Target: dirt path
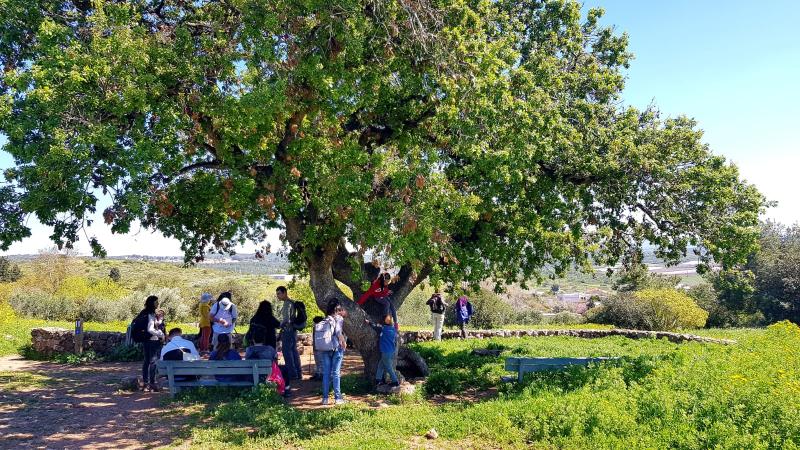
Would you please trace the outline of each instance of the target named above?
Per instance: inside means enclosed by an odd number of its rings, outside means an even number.
[[[81,448],[104,449],[156,447],[171,443],[183,430],[186,419],[168,408],[159,407],[163,395],[119,391],[119,384],[123,377],[137,375],[142,363],[99,363],[82,366],[75,366],[23,360],[18,356],[0,358],[0,432],[0,448]]]

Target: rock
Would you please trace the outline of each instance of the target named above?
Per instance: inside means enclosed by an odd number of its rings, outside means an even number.
[[[425,435],[426,438],[430,440],[433,440],[438,438],[439,437],[438,432],[434,429],[436,428],[431,428]]]

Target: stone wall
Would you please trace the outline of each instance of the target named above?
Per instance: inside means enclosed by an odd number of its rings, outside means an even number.
[[[46,327],[31,329],[31,344],[34,350],[48,356],[57,353],[73,353],[75,348],[73,331],[61,328]],[[107,354],[115,347],[124,343],[126,335],[120,332],[94,331],[85,331],[83,343],[84,352],[91,350],[99,354]],[[311,352],[311,334],[298,334],[299,353]],[[243,334],[233,334],[233,344],[235,348],[242,349]],[[198,334],[184,334],[183,337],[197,344]]]
[[[689,334],[669,332],[619,329],[574,329],[572,330],[468,330],[468,337],[477,339],[497,337],[528,337],[567,336],[583,338],[598,338],[610,336],[621,336],[634,339],[650,338],[665,339],[675,343],[690,342],[698,342],[724,344],[736,343],[730,340],[708,338]],[[73,331],[59,328],[36,328],[31,331],[32,346],[36,351],[46,354],[74,352]],[[125,341],[125,333],[113,332],[99,332],[87,331],[84,336],[84,350],[92,350],[99,354],[104,354]],[[401,331],[402,341],[406,343],[432,341],[433,337],[432,331]],[[299,354],[312,353],[312,337],[310,333],[300,333],[298,336]],[[446,331],[442,333],[442,339],[455,339],[459,337],[459,331]],[[241,349],[243,336],[236,333],[233,337],[234,347]],[[197,343],[197,335],[185,333],[184,337]]]

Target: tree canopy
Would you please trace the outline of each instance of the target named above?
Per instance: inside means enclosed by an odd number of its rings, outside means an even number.
[[[616,263],[634,257],[645,240],[655,245],[659,257],[676,262],[691,244],[703,262],[734,266],[753,250],[758,235],[757,220],[765,200],[723,157],[712,154],[693,120],[683,117],[662,119],[654,107],[641,112],[620,104],[625,71],[632,57],[627,48],[628,37],[600,25],[601,9],[584,14],[574,1],[376,0],[235,0],[213,1],[151,0],[0,0],[0,129],[9,139],[4,148],[16,161],[0,191],[0,242],[4,248],[29,234],[23,218],[30,213],[54,228],[53,240],[66,247],[77,241],[100,197],[111,199],[102,216],[115,233],[127,233],[136,221],[181,241],[188,262],[210,251],[231,251],[238,242],[263,240],[268,229],[281,229],[297,271],[320,264],[358,292],[368,255],[400,267],[400,278],[411,286],[425,278],[446,282],[494,280],[500,285],[539,277],[542,267]],[[95,253],[103,254],[102,244],[90,237]]]

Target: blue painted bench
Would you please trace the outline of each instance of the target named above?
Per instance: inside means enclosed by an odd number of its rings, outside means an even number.
[[[159,375],[165,375],[168,379],[169,390],[172,397],[184,387],[211,386],[233,386],[252,387],[255,391],[259,383],[272,373],[272,360],[253,360],[233,360],[163,361],[158,361],[157,366]],[[244,379],[238,381],[220,381],[215,379],[214,375],[237,375]],[[199,379],[180,381],[175,380],[175,376],[199,376]],[[244,376],[248,376],[246,380]]]
[[[517,381],[522,381],[523,377],[525,373],[553,370],[561,370],[574,365],[581,365],[586,366],[592,363],[598,363],[606,361],[619,359],[615,357],[589,357],[567,358],[527,357],[510,357],[505,360],[505,367],[506,371],[517,372]]]

